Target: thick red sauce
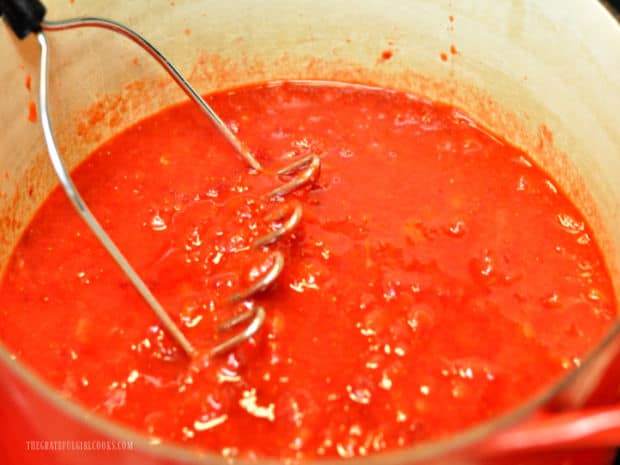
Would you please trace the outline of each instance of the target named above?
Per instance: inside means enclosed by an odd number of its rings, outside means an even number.
[[[310,153],[322,157],[322,173],[316,186],[291,195],[304,205],[304,217],[297,231],[270,248],[283,251],[287,264],[275,287],[256,299],[268,311],[266,324],[252,341],[195,371],[77,216],[62,192],[56,190],[39,211],[14,253],[0,290],[1,314],[0,337],[20,360],[31,366],[67,396],[97,412],[159,438],[218,451],[227,456],[346,457],[366,455],[442,437],[495,416],[527,399],[576,364],[606,331],[616,314],[612,288],[601,256],[586,221],[546,175],[521,152],[485,132],[460,111],[398,92],[358,87],[284,83],[243,88],[209,96],[210,102],[266,166],[274,170]],[[139,123],[104,144],[75,171],[74,179],[91,209],[196,346],[207,349],[216,343],[215,326],[237,311],[224,300],[245,284],[247,274],[268,252],[247,249],[267,228],[261,217],[274,207],[263,195],[281,183],[274,177],[250,172],[193,105],[186,104],[166,110]]]

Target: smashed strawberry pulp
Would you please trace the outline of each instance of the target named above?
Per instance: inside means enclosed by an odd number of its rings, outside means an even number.
[[[74,173],[74,180],[90,208],[195,347],[205,351],[230,335],[216,331],[216,326],[242,310],[226,299],[256,279],[270,251],[282,251],[286,266],[273,287],[252,300],[266,308],[266,322],[254,338],[225,355],[191,365],[57,188],[43,204],[14,252],[0,291],[2,321],[0,338],[18,359],[33,368],[67,397],[101,414],[160,440],[178,442],[232,456],[317,457],[362,456],[444,437],[503,413],[534,395],[577,364],[615,319],[614,295],[603,259],[585,219],[549,178],[522,152],[482,130],[462,112],[405,93],[370,87],[289,82],[251,86],[208,96],[208,101],[268,169],[266,174],[250,170],[193,104],[187,103],[163,111],[134,125],[98,148]],[[303,205],[303,220],[291,234],[265,249],[252,249],[251,242],[274,227],[262,218],[282,202],[264,196],[284,181],[271,173],[310,153],[321,157],[321,175],[315,184],[287,196]]]

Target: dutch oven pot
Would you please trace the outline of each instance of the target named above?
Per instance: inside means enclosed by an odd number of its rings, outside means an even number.
[[[462,108],[481,123],[526,151],[552,175],[589,219],[607,261],[616,294],[620,295],[620,118],[620,26],[603,5],[593,0],[373,0],[341,1],[319,0],[149,1],[93,0],[87,1],[48,0],[48,19],[98,15],[129,24],[159,46],[201,92],[270,79],[325,79],[369,83],[410,91]],[[487,463],[500,459],[510,463],[554,463],[568,457],[581,457],[585,463],[608,463],[611,446],[620,443],[619,362],[620,327],[617,323],[585,359],[554,385],[534,395],[504,415],[443,440],[352,461],[356,464]],[[52,116],[66,163],[73,168],[99,143],[136,120],[185,97],[137,46],[104,30],[81,30],[49,34],[51,49],[51,96]],[[103,419],[66,400],[20,363],[0,344],[0,463],[5,464],[224,464],[228,461],[212,454],[160,443]],[[26,118],[31,95],[24,87],[25,74],[33,75],[33,90],[38,79],[38,46],[33,36],[20,43],[2,23],[0,30],[0,271],[32,215],[56,183],[45,153],[40,127]],[[71,450],[31,451],[25,441],[44,440],[113,440],[119,449],[81,452]],[[125,102],[126,111],[95,121],[87,132],[75,128],[97,99],[104,110],[115,111],[115,102]],[[590,452],[542,456],[534,462],[518,453],[564,447],[575,449],[594,446]],[[384,49],[392,51],[391,59],[381,59]],[[450,55],[451,44],[459,53]]]

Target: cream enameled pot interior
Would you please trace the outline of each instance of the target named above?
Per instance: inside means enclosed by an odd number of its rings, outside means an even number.
[[[394,1],[332,2],[327,0],[217,1],[136,2],[106,1],[73,2],[47,1],[48,20],[83,15],[103,15],[132,25],[162,49],[202,92],[254,81],[293,78],[350,80],[404,89],[459,106],[495,132],[528,151],[540,163],[549,169],[597,227],[611,270],[615,271],[620,263],[616,240],[610,232],[620,230],[620,219],[615,208],[620,198],[620,187],[615,179],[620,167],[620,55],[612,50],[620,35],[617,24],[599,3],[575,0],[482,2],[478,1]],[[50,33],[52,66],[51,99],[53,119],[66,160],[73,167],[96,145],[134,120],[185,97],[148,56],[130,42],[102,29]],[[29,170],[44,152],[39,126],[27,120],[29,100],[36,99],[38,47],[33,37],[19,45],[3,24],[0,30],[0,72],[1,86],[0,136],[2,180],[0,211],[17,207],[27,218],[56,181],[46,165]],[[3,219],[0,258],[2,265],[24,225],[23,217],[19,224]],[[85,132],[78,127],[93,114],[84,114],[97,102],[112,114]],[[13,191],[34,185],[33,195],[18,195],[16,206]],[[32,94],[23,86],[26,73],[33,76]],[[381,60],[383,50],[394,51],[391,60]],[[601,215],[591,212],[593,201]],[[444,63],[439,56],[444,52],[449,58]],[[452,44],[459,54],[450,54]],[[22,182],[27,171],[29,182]]]
[[[613,276],[616,295],[620,295],[620,55],[620,27],[598,2],[583,0],[488,0],[365,0],[337,2],[326,0],[143,1],[97,0],[84,1],[48,0],[48,20],[79,16],[105,16],[131,25],[159,46],[201,92],[272,79],[331,79],[375,84],[406,90],[461,107],[485,126],[522,148],[549,171],[589,218]],[[75,166],[91,149],[138,118],[185,97],[151,59],[134,44],[105,30],[81,30],[49,34],[51,49],[51,112],[63,155],[70,166]],[[38,46],[33,36],[23,43],[16,42],[5,25],[0,23],[0,244],[0,271],[4,268],[10,253],[32,214],[56,182],[46,157],[40,127],[27,119],[29,102],[36,99],[38,80]],[[23,85],[28,74],[33,76],[32,92]],[[393,51],[391,60],[381,59],[383,50]],[[449,52],[452,45],[459,51],[455,56]]]

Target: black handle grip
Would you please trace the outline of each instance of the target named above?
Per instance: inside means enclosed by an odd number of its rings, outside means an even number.
[[[4,15],[5,19],[18,38],[23,39],[31,33],[40,30],[40,26],[46,13],[45,7],[37,0],[0,0],[0,15]]]

